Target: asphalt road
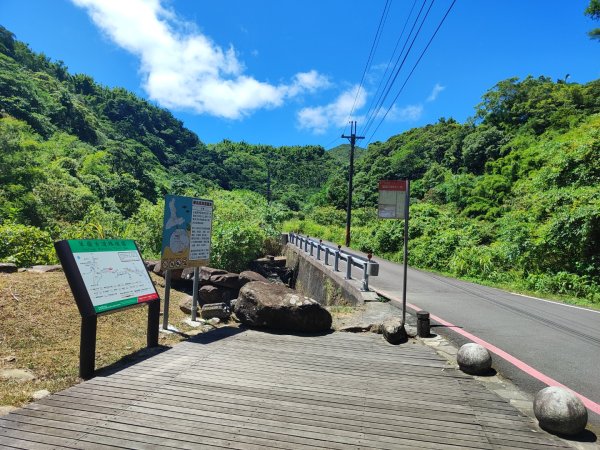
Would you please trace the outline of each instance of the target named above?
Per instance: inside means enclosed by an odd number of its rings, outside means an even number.
[[[542,373],[584,396],[596,404],[600,404],[600,312],[584,308],[519,295],[414,269],[409,269],[407,287],[407,302],[419,307],[497,347]],[[375,258],[380,264],[379,276],[370,278],[370,288],[383,291],[398,299],[402,299],[402,265]],[[493,354],[494,368],[521,388],[533,394],[547,385],[503,359]],[[432,332],[444,335],[460,345],[470,341],[449,327],[436,325],[433,320]],[[600,416],[588,409],[590,427],[600,437]],[[359,277],[359,270],[355,269],[356,276]],[[356,254],[364,255],[359,252],[351,251]]]

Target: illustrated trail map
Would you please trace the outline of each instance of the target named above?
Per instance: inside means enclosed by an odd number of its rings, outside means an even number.
[[[68,243],[95,310],[98,313],[156,299],[158,295],[147,272],[135,243],[131,240],[70,240]]]
[[[210,259],[213,201],[181,196],[167,195],[165,199],[162,252],[161,262],[164,269],[176,269],[206,265]]]

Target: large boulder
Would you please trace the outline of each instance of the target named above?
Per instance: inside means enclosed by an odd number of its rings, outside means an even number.
[[[246,283],[241,280],[239,275],[236,273],[225,273],[219,274],[211,275],[209,282],[210,284],[227,288],[238,290]]]
[[[300,295],[286,286],[258,281],[254,281],[246,284],[240,291],[234,311],[240,322],[252,327],[263,327],[295,332],[309,332],[309,333],[326,331],[331,328],[332,318],[329,312],[313,299]]]
[[[199,293],[198,298],[199,304],[203,305],[207,304],[224,302],[227,303],[236,298],[238,294],[238,290],[227,288],[220,286],[208,285],[204,285],[199,288]]]
[[[554,434],[570,435],[574,435],[578,434],[584,430],[587,424],[588,418],[588,413],[586,408],[580,399],[571,392],[563,388],[557,387],[546,387],[538,392],[534,399],[533,405],[534,413],[539,422],[540,427]]]
[[[221,269],[213,268],[206,266],[202,266],[199,271],[200,279],[201,284],[209,284],[211,276],[221,274],[225,274],[228,272],[226,271]]]
[[[244,271],[239,274],[239,276],[240,280],[244,282],[244,284],[245,284],[249,282],[256,281],[268,282],[267,278],[266,278],[260,274],[254,271]]]

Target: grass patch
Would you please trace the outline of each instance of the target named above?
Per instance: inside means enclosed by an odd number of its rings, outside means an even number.
[[[0,380],[0,406],[21,406],[31,401],[33,392],[44,388],[53,393],[78,383],[80,326],[81,319],[66,279],[63,273],[24,273],[0,274],[0,316],[2,320],[0,331],[0,369],[27,369],[37,377],[33,381],[22,383]],[[96,358],[96,369],[107,367],[146,347],[147,307],[139,307],[98,318]],[[178,302],[188,294],[172,289],[169,311],[169,321],[184,333],[193,329],[181,322],[188,317],[179,309]],[[159,340],[160,345],[171,346],[184,339],[181,335],[160,333]],[[164,279],[151,274],[161,298],[161,304],[164,296]]]

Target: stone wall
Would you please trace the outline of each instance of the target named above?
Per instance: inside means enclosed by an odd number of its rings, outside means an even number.
[[[349,305],[356,306],[364,303],[365,299],[370,299],[372,293],[365,293],[360,290],[361,282],[357,280],[345,280],[342,273],[334,274],[332,266],[324,266],[322,255],[320,262],[307,255],[292,244],[287,244],[284,248],[284,254],[286,258],[286,266],[294,270],[296,279],[295,289],[304,295],[314,299],[324,306],[343,305]],[[334,258],[330,256],[330,263]]]

